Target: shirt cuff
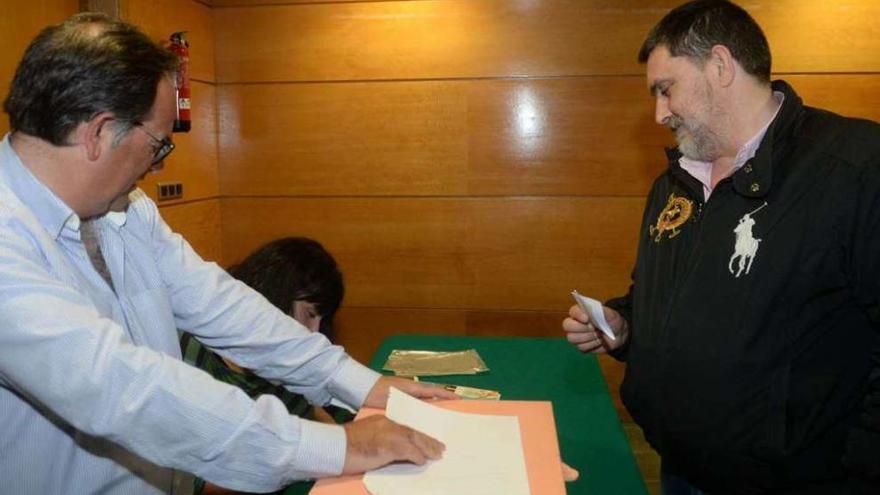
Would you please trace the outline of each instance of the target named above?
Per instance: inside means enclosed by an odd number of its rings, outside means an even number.
[[[361,364],[349,357],[344,362],[333,378],[328,389],[332,396],[340,400],[346,404],[356,409],[361,407],[370,391],[381,376],[380,374]]]
[[[343,471],[346,452],[346,436],[343,426],[333,425],[312,421],[301,421],[300,443],[294,464],[296,472],[294,479],[311,478],[317,478],[340,475]]]

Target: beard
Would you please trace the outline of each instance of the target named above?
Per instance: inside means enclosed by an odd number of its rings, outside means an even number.
[[[691,101],[691,115],[687,118],[674,114],[669,119],[666,126],[675,134],[679,150],[686,158],[704,162],[713,162],[722,156],[724,139],[707,123],[714,122],[720,125],[727,122],[727,114],[716,103],[711,85],[705,80],[702,85],[697,87]]]
[[[693,160],[708,162],[712,162],[720,157],[721,143],[720,137],[706,125],[693,119],[688,121],[674,114],[666,125],[675,135],[679,151],[686,157]]]

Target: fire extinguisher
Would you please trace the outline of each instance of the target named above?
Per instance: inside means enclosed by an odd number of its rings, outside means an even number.
[[[169,49],[179,57],[179,69],[177,73],[176,89],[177,103],[177,112],[173,127],[173,132],[188,132],[191,128],[191,108],[189,70],[189,44],[184,35],[186,31],[171,33]]]

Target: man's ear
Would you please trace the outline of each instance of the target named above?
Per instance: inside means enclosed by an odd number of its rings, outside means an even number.
[[[729,49],[723,45],[716,45],[711,48],[710,54],[706,62],[706,66],[710,76],[714,78],[721,87],[729,87],[734,81],[738,70],[738,66]]]
[[[84,146],[88,160],[94,161],[100,158],[101,154],[107,150],[112,144],[114,137],[113,132],[110,125],[115,119],[113,114],[109,112],[102,112],[88,121],[81,123],[74,132],[78,135],[76,141]]]

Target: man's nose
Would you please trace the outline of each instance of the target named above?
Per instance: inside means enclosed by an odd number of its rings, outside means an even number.
[[[668,104],[665,98],[660,98],[656,98],[655,111],[655,120],[658,124],[666,126],[672,114],[669,110]]]

